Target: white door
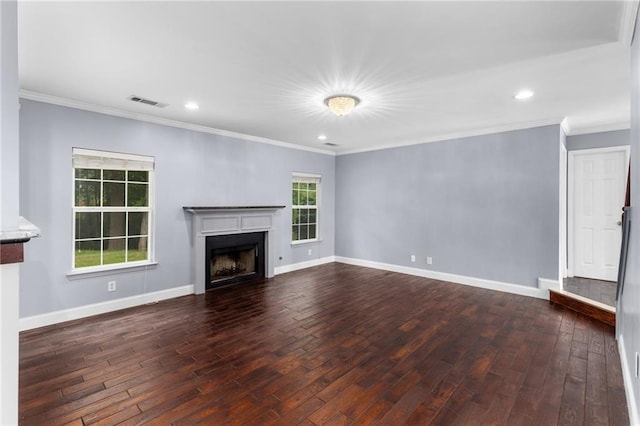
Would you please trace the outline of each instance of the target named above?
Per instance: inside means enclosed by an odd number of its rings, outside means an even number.
[[[602,152],[573,152],[573,177],[574,251],[574,276],[613,281],[617,280],[618,267],[621,239],[621,216],[626,186],[627,150],[606,150]]]

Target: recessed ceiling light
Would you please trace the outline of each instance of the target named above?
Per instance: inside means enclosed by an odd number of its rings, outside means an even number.
[[[534,93],[532,90],[527,89],[523,89],[514,95],[514,99],[519,100],[525,100],[530,98],[533,97]]]
[[[327,136],[323,134],[319,135],[317,138],[320,140],[326,140],[327,138]]]
[[[189,109],[190,110],[195,110],[199,109],[199,105],[197,103],[193,102],[189,102],[185,104],[185,108]]]

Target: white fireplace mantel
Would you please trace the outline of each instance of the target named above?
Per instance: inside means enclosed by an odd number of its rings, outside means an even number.
[[[205,270],[206,248],[206,236],[237,234],[253,232],[265,232],[265,274],[267,278],[274,277],[275,261],[275,232],[274,219],[277,212],[286,206],[231,206],[213,207],[187,206],[183,210],[192,214],[192,231],[193,235],[192,256],[192,264],[195,280],[195,294],[201,294],[205,292],[206,284]]]

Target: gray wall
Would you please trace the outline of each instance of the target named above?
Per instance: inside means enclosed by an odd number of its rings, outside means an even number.
[[[43,236],[28,244],[21,282],[20,316],[24,317],[192,284],[190,215],[184,213],[182,207],[196,205],[287,205],[277,216],[276,258],[282,256],[276,267],[334,255],[334,156],[246,141],[84,111],[21,99],[20,126],[21,135],[20,172],[21,212],[41,228]],[[71,270],[72,254],[72,184],[71,159],[72,147],[106,150],[154,156],[156,163],[155,183],[156,229],[155,255],[158,265],[145,271],[115,273],[91,278],[69,279],[66,274]],[[322,174],[322,242],[295,246],[290,246],[290,190],[293,171]],[[112,294],[105,291],[109,280],[116,280],[118,290]],[[313,255],[306,254],[310,247]]]
[[[567,150],[571,150],[590,149],[629,145],[630,143],[630,130],[626,129],[622,130],[594,133],[581,135],[569,136],[567,138]]]
[[[640,19],[636,19],[636,30],[631,49],[631,168],[631,203],[632,207],[629,250],[624,291],[618,305],[619,325],[619,333],[624,343],[624,355],[627,361],[626,369],[635,397],[634,401],[628,401],[628,405],[634,404],[636,415],[640,409],[640,380],[634,379],[635,359],[636,353],[640,351],[640,188],[638,176],[640,172],[640,34]],[[640,421],[637,417],[636,422]]]
[[[559,125],[340,156],[336,159],[336,255],[365,260],[419,268],[533,287],[537,286],[537,278],[558,279],[559,242]],[[433,257],[433,265],[426,265],[426,256]],[[410,263],[410,254],[416,254],[416,263]]]

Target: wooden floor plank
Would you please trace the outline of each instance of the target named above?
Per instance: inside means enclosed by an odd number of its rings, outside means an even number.
[[[613,328],[546,301],[383,271],[335,263],[277,276],[273,279],[221,288],[202,295],[193,295],[20,333],[20,425],[95,424],[258,424],[262,425],[321,424],[628,424],[621,368]]]

